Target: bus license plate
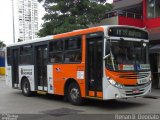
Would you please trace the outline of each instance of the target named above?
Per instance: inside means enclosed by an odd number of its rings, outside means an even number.
[[[147,83],[147,79],[140,79],[139,81],[138,79],[138,84],[142,84]]]
[[[134,93],[132,94],[136,94],[141,93],[140,90],[136,89],[135,89],[131,91]]]

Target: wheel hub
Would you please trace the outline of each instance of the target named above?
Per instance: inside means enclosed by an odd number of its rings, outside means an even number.
[[[24,85],[23,89],[25,93],[27,93],[29,89],[29,86],[27,82],[25,82]]]
[[[75,101],[76,101],[79,96],[79,92],[77,88],[73,88],[72,90],[71,88],[70,95],[72,100]]]

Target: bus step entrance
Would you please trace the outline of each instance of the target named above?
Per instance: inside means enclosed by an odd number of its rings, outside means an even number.
[[[37,94],[46,95],[47,93],[48,92],[42,91],[37,91]]]

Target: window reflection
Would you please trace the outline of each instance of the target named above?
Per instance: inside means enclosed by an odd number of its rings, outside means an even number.
[[[130,70],[132,66],[132,69],[134,69],[133,65],[148,65],[147,49],[148,49],[147,43],[137,42],[128,41],[124,41],[112,40],[111,45],[111,49],[110,53],[112,55],[106,59],[106,67],[112,70],[122,70],[121,67],[121,66],[126,65],[130,65]],[[106,48],[108,47],[106,43]]]
[[[160,0],[147,0],[147,17],[150,18],[155,18],[160,17]]]

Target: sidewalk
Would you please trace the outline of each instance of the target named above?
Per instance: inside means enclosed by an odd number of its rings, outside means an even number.
[[[5,75],[0,75],[0,81],[5,81]]]

